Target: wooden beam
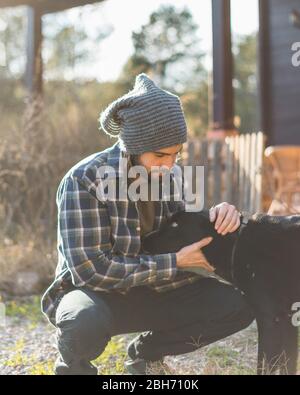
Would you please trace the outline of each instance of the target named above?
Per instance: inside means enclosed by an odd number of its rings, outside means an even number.
[[[233,90],[232,82],[233,74],[231,39],[231,31],[230,0],[212,0],[213,43],[213,130],[218,131],[231,131],[235,130],[233,121],[234,117]]]
[[[26,85],[30,93],[42,93],[42,76],[43,72],[42,55],[42,15],[39,9],[34,8],[29,5],[27,13],[28,17],[27,38],[27,60],[25,77]]]
[[[61,11],[72,8],[89,4],[99,3],[105,0],[70,0],[72,1],[64,0],[63,1],[57,0],[51,1],[47,0],[49,1],[45,1],[45,5],[43,7],[43,12],[44,14],[48,13],[52,13]]]
[[[35,2],[33,1],[27,0],[29,1],[23,0],[0,0],[0,7],[13,7],[23,5],[29,4],[33,2]],[[39,1],[34,1],[37,3]]]
[[[270,13],[269,6],[269,0],[259,0],[259,44],[258,49],[259,53],[258,60],[259,70],[258,77],[259,97],[260,119],[260,128],[266,135],[266,145],[271,144],[272,139],[271,132],[272,128],[271,121],[271,103],[272,97],[269,96],[271,91],[270,86],[272,77],[271,73],[270,60],[270,48],[269,25],[269,17]]]
[[[57,12],[65,10],[71,8],[104,1],[105,0],[0,0],[0,7],[13,7],[17,6],[26,5],[41,9],[42,14]]]

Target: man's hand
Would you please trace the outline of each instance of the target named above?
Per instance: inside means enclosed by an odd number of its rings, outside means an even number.
[[[224,235],[229,232],[231,233],[235,231],[240,225],[240,213],[235,206],[230,204],[226,202],[223,202],[219,204],[210,208],[209,212],[210,214],[210,221],[212,222],[216,221],[215,224],[215,228],[219,234]]]
[[[186,267],[200,267],[212,272],[216,269],[211,266],[202,252],[201,248],[207,245],[212,241],[213,237],[208,237],[182,248],[176,253],[177,263],[177,267],[184,269]]]

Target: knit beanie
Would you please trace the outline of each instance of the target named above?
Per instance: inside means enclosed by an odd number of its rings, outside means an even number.
[[[99,117],[100,127],[105,133],[112,137],[118,137],[122,148],[130,154],[139,154],[150,151],[155,151],[167,147],[183,143],[187,141],[187,128],[180,98],[176,95],[166,90],[160,88],[151,80],[147,74],[143,73],[136,76],[134,87],[129,92],[112,102],[106,109],[102,111]]]

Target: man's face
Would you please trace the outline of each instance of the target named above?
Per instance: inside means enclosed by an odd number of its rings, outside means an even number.
[[[165,166],[170,170],[174,165],[179,153],[181,152],[183,145],[179,144],[175,145],[161,149],[157,151],[146,152],[140,155],[137,160],[138,164],[144,166],[150,175],[151,170],[151,166],[160,166],[158,167]],[[161,176],[162,172],[157,173],[153,172],[151,173],[156,175]]]

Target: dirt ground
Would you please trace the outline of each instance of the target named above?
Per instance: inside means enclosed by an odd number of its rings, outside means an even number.
[[[57,351],[55,341],[55,328],[48,324],[40,312],[40,297],[35,297],[9,301],[6,305],[6,322],[0,326],[0,375],[43,375],[53,374],[53,364],[57,356]],[[250,327],[236,334],[210,345],[190,353],[174,356],[166,356],[164,360],[172,373],[180,375],[193,374],[201,375],[205,374],[212,375],[251,375],[255,374],[257,347],[257,336],[256,325],[254,322]],[[126,358],[126,344],[138,334],[128,334],[113,337],[102,354],[94,362],[98,367],[99,374],[128,374],[124,370],[124,362]]]

